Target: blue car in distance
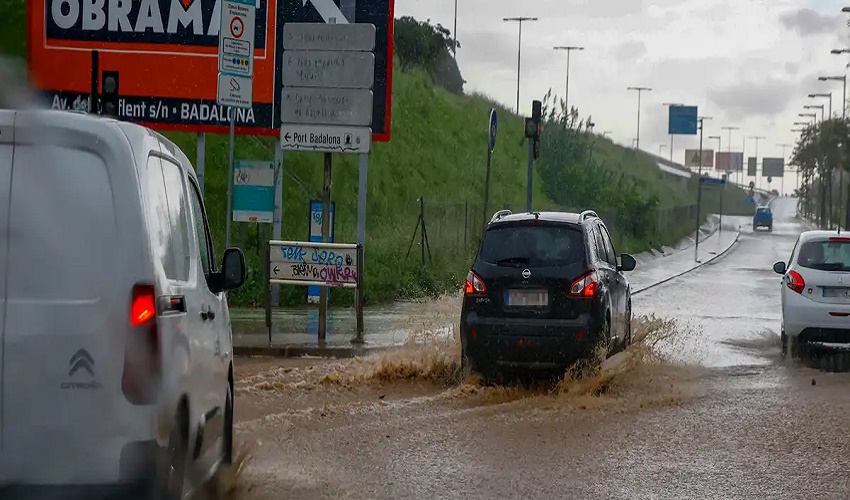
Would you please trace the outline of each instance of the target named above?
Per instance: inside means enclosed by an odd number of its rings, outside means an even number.
[[[773,219],[772,212],[769,206],[759,206],[756,211],[753,218],[753,229],[756,230],[761,227],[766,227],[768,231],[772,231]]]

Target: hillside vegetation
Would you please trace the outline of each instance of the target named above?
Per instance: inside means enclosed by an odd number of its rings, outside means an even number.
[[[371,303],[436,294],[460,286],[476,250],[484,219],[500,208],[525,210],[527,147],[523,134],[523,119],[483,96],[462,94],[463,80],[448,53],[452,43],[446,30],[407,18],[397,26],[396,37],[400,47],[394,78],[391,143],[374,144],[369,161],[367,209],[366,300]],[[687,190],[661,173],[650,155],[621,147],[586,130],[575,109],[569,112],[548,112],[541,157],[535,168],[534,203],[535,210],[594,208],[611,224],[619,251],[636,252],[676,241],[692,231],[694,223],[695,179]],[[283,173],[283,239],[307,240],[310,199],[321,199],[323,173],[322,154],[285,153]],[[218,257],[222,252],[225,238],[228,136],[207,136],[205,196]],[[336,204],[336,242],[355,241],[358,169],[356,156],[335,155],[333,170],[333,199]],[[231,296],[231,304],[255,307],[263,303],[263,241],[271,234],[268,226],[233,224],[232,241],[246,250],[251,272],[246,286]],[[23,2],[15,2],[3,26],[0,50],[21,58],[25,49],[23,24],[9,24],[8,19],[23,19]],[[483,213],[484,180],[486,168],[487,121],[491,106],[499,112],[499,138],[493,158],[488,215]],[[273,160],[275,143],[267,138],[237,137],[235,158],[245,160]],[[168,133],[190,158],[196,158],[196,135]],[[282,303],[292,305],[305,303],[306,290],[301,287],[282,287]],[[417,224],[421,197],[428,237],[426,251],[422,252]],[[351,303],[352,293],[336,289],[331,292],[332,304]],[[710,195],[704,212],[713,211]],[[728,197],[743,200],[743,192]],[[557,107],[548,99],[547,109]],[[417,50],[416,43],[428,45]]]

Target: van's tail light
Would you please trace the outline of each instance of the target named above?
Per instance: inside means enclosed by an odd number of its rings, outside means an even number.
[[[805,287],[805,282],[802,276],[796,271],[790,271],[788,274],[788,280],[787,284],[788,288],[799,294],[802,294]]]
[[[572,297],[585,298],[591,298],[595,297],[598,291],[598,280],[596,271],[592,271],[573,282],[570,288],[569,295]]]
[[[156,297],[155,288],[149,285],[135,285],[132,291],[129,316],[130,330],[125,344],[124,367],[122,378],[122,390],[127,400],[133,404],[140,405],[152,404],[156,401],[161,383],[161,357],[160,340],[157,325]]]
[[[465,286],[465,295],[471,295],[486,294],[486,286],[481,278],[474,273],[475,272],[470,271],[466,279]]]

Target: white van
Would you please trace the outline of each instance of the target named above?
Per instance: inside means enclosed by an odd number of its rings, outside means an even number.
[[[245,258],[239,249],[226,249],[221,270],[217,270],[209,226],[194,169],[184,153],[165,137],[144,127],[105,118],[69,112],[0,110],[0,486],[0,498],[19,488],[61,486],[51,498],[61,499],[94,487],[156,485],[157,498],[181,498],[214,474],[232,456],[233,374],[231,326],[225,291],[240,287],[246,278]],[[99,498],[88,494],[73,498]]]

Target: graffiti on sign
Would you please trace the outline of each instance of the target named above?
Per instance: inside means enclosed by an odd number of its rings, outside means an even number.
[[[337,249],[331,249],[311,246],[308,242],[301,245],[286,245],[273,248],[270,258],[271,279],[322,282],[330,285],[347,283],[356,284],[358,276],[357,261],[357,250],[353,248]]]

